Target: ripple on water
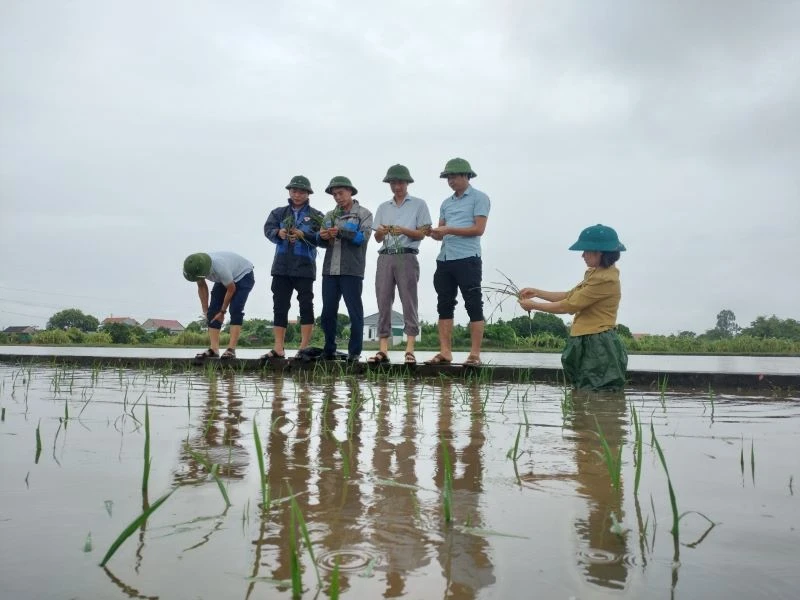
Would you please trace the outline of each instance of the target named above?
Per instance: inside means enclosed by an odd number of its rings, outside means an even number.
[[[582,562],[601,565],[608,564],[615,564],[621,560],[621,556],[615,553],[600,549],[592,548],[578,552],[578,559]]]
[[[339,572],[354,573],[365,572],[374,568],[379,562],[379,556],[375,553],[368,550],[353,548],[343,548],[345,549],[331,550],[319,555],[317,559],[318,564],[323,568],[332,571],[338,561]]]

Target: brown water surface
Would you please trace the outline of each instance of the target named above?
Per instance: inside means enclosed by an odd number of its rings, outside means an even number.
[[[0,366],[0,547],[0,598],[291,598],[291,493],[307,527],[315,559],[298,536],[304,597],[327,597],[336,564],[342,596],[356,598],[644,598],[797,598],[800,517],[794,479],[800,472],[800,399],[628,392],[628,396],[573,396],[551,386],[435,380],[299,379],[199,372],[168,375],[144,371]],[[121,547],[104,568],[98,566],[110,544],[142,510],[173,487],[175,491]],[[145,403],[149,406],[152,467],[147,492],[142,491]],[[262,510],[254,424],[261,440],[270,499],[268,510]],[[681,519],[674,537],[666,471],[652,442],[651,426],[665,458]],[[634,454],[637,436],[632,420],[634,409],[642,425],[641,480],[636,494]],[[217,467],[232,504],[227,508],[217,485],[196,455]],[[601,430],[613,461],[621,455],[619,490],[604,460]],[[450,480],[452,521],[446,523],[444,501]],[[37,457],[37,426],[42,447]]]

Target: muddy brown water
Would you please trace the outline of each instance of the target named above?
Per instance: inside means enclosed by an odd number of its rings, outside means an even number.
[[[300,543],[303,597],[327,597],[334,565],[339,564],[341,596],[355,598],[796,598],[800,589],[799,552],[800,398],[629,392],[625,395],[564,397],[563,390],[551,386],[435,380],[308,379],[197,372],[175,374],[113,369],[106,370],[0,365],[0,576],[1,598],[291,598],[290,491],[294,494],[306,524],[314,556]],[[174,492],[120,548],[104,569],[98,566],[109,546],[146,505],[174,487]],[[651,439],[651,425],[665,457],[681,518],[678,537],[673,536],[667,477]],[[149,405],[152,466],[147,494],[142,493],[145,401]],[[216,464],[233,506],[226,508],[216,483],[186,449],[186,445]],[[271,503],[263,512],[253,425],[261,437]],[[601,454],[600,428],[614,457],[621,447],[620,487],[617,491]],[[641,483],[635,488],[633,409],[643,425]],[[452,523],[444,520],[445,456],[442,439],[452,464]],[[36,458],[36,426],[41,438],[41,454]]]

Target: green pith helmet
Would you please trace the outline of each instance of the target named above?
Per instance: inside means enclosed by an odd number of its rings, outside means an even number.
[[[613,228],[599,224],[586,228],[580,233],[578,240],[568,249],[576,251],[620,252],[626,250],[625,246],[620,242],[617,233]]]
[[[196,281],[199,279],[205,278],[211,271],[211,258],[208,254],[202,253],[196,253],[191,255],[190,255],[185,259],[183,269],[183,275],[187,281]]]
[[[414,181],[410,174],[409,169],[405,166],[401,164],[396,164],[389,168],[386,175],[383,180],[383,182],[388,183],[395,181],[403,181],[409,183],[413,183]]]
[[[344,176],[334,176],[331,180],[328,186],[325,191],[329,194],[333,194],[333,188],[342,187],[350,188],[352,191],[352,195],[355,196],[358,192],[356,188],[352,184],[349,178]]]
[[[302,175],[294,176],[286,187],[287,190],[296,189],[306,191],[310,194],[314,193],[312,188],[311,188],[309,179]]]
[[[472,169],[468,161],[462,158],[453,158],[448,161],[444,169],[440,174],[440,178],[446,178],[450,175],[457,175],[461,174],[466,175],[469,179],[476,177],[477,175]]]

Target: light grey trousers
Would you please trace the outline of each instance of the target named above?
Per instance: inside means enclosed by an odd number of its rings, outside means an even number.
[[[416,254],[379,254],[375,282],[376,296],[379,314],[377,333],[380,338],[391,336],[391,323],[392,309],[396,288],[400,298],[404,320],[404,333],[409,336],[417,336],[419,332],[418,309],[418,282],[420,272],[418,258]]]

